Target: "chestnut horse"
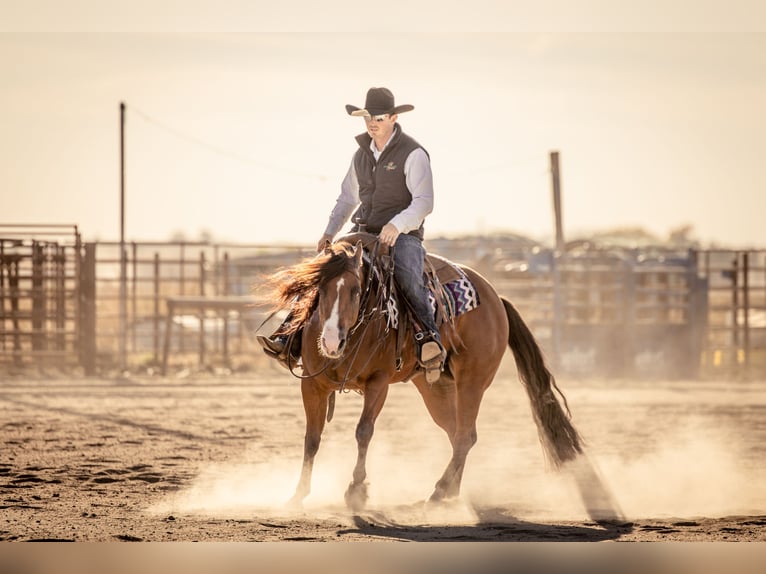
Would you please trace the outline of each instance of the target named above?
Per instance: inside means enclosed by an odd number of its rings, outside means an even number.
[[[545,364],[541,351],[531,332],[511,303],[499,295],[483,276],[468,267],[460,266],[476,288],[480,302],[478,307],[442,324],[440,329],[448,356],[446,368],[439,381],[430,386],[418,366],[412,332],[408,332],[397,348],[397,330],[388,328],[380,293],[385,284],[372,270],[371,257],[363,257],[363,250],[374,247],[377,237],[366,234],[353,234],[340,239],[314,258],[283,270],[273,276],[280,305],[292,307],[292,333],[302,336],[302,374],[301,389],[306,418],[304,457],[300,479],[291,503],[299,506],[310,491],[313,463],[318,450],[325,422],[331,418],[335,391],[342,389],[356,390],[364,396],[363,408],[356,430],[358,454],[351,482],[345,494],[346,503],[354,511],[362,510],[367,499],[366,459],[376,420],[386,400],[389,384],[411,380],[421,395],[433,421],[447,433],[452,447],[452,456],[429,501],[438,502],[458,496],[467,455],[477,440],[476,421],[483,395],[492,382],[508,345],[514,356],[519,376],[528,394],[544,453],[554,468],[582,453],[581,440],[570,419],[566,401]],[[563,408],[554,391],[558,391],[564,403]]]

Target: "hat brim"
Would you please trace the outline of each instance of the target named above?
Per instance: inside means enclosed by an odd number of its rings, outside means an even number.
[[[364,109],[351,105],[346,105],[346,110],[349,115],[357,117],[372,116],[387,114],[393,115],[411,111],[415,108],[413,105],[406,104],[397,106],[389,110]]]

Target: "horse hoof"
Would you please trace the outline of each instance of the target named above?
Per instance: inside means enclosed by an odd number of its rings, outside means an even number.
[[[436,489],[432,494],[427,501],[426,506],[439,507],[446,507],[451,506],[460,501],[459,494],[452,494],[440,489]]]
[[[354,512],[360,512],[365,508],[368,497],[367,488],[367,483],[351,483],[348,488],[345,494],[345,501],[348,508]]]
[[[286,509],[293,511],[298,511],[303,510],[303,502],[302,498],[296,495],[291,498],[285,505]]]

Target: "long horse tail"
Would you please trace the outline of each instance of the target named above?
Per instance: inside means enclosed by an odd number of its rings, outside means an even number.
[[[582,439],[570,420],[571,415],[565,397],[556,384],[554,377],[545,364],[542,352],[532,333],[514,306],[505,298],[501,297],[509,322],[510,328],[508,342],[514,356],[519,377],[526,390],[531,402],[532,412],[546,457],[553,466],[558,468],[565,462],[572,460],[582,452]],[[564,404],[563,408],[554,391],[560,395]]]

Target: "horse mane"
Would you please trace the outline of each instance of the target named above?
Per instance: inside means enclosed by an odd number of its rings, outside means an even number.
[[[291,312],[291,321],[282,327],[281,332],[288,335],[296,331],[308,320],[316,305],[320,286],[325,282],[338,276],[345,271],[353,271],[353,246],[345,242],[337,242],[327,247],[322,253],[314,257],[277,271],[269,277],[267,283],[271,289],[271,299],[275,302],[275,306],[279,309],[289,308]]]

